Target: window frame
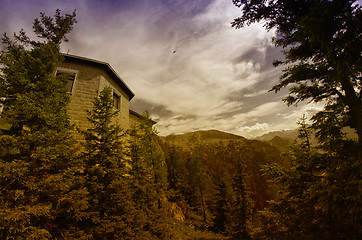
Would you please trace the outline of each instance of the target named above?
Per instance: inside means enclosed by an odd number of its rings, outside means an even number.
[[[120,111],[121,110],[122,96],[119,92],[114,89],[113,88],[112,95],[112,99],[113,107],[118,111]],[[115,100],[117,100],[116,103],[117,103],[115,107]]]
[[[67,74],[74,74],[74,76],[73,83],[71,87],[71,91],[66,90],[68,94],[72,94],[74,93],[75,85],[77,78],[78,74],[78,70],[74,69],[65,68],[61,67],[57,67],[55,72],[55,76],[59,75],[58,74],[58,73]],[[68,80],[69,82],[69,79]]]

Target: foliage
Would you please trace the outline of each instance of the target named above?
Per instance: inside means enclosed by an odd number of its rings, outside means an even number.
[[[108,168],[113,166],[113,164],[125,164],[121,161],[123,157],[122,140],[123,135],[121,128],[114,122],[114,118],[118,113],[113,108],[113,102],[111,93],[112,89],[107,87],[101,91],[99,96],[94,99],[92,111],[87,111],[88,115],[87,119],[91,124],[93,126],[82,132],[86,140],[85,145],[87,152],[87,157],[91,160],[90,165],[103,164]],[[119,160],[118,163],[112,162],[114,157]],[[106,158],[111,158],[110,162],[104,162]]]
[[[307,124],[307,119],[305,115],[303,113],[303,117],[296,123],[300,126],[298,131],[298,135],[297,139],[303,140],[302,141],[300,144],[300,146],[308,151],[312,150],[311,149],[311,141],[310,139],[312,134],[312,130],[310,128]]]
[[[187,172],[186,179],[188,189],[188,193],[186,197],[189,203],[194,209],[202,214],[204,222],[207,223],[206,202],[208,198],[208,194],[210,189],[211,183],[208,178],[205,167],[200,156],[197,152],[193,152],[195,153],[189,155],[186,163]]]
[[[233,26],[238,27],[255,22],[263,21],[267,29],[276,28],[277,36],[274,40],[275,45],[284,48],[285,61],[275,61],[275,65],[286,64],[280,83],[272,88],[276,93],[284,87],[289,87],[289,94],[284,100],[290,105],[305,100],[325,103],[325,108],[312,117],[315,134],[323,148],[315,149],[310,146],[309,138],[311,128],[305,124],[305,118],[300,123],[301,127],[299,136],[303,138],[301,145],[296,145],[289,153],[291,167],[287,168],[276,165],[270,165],[265,168],[265,173],[271,176],[279,189],[277,197],[268,208],[259,213],[261,227],[254,230],[255,239],[357,239],[361,234],[361,223],[359,217],[361,213],[361,201],[360,184],[362,144],[361,81],[362,62],[361,45],[362,8],[356,1],[344,0],[324,1],[255,1],[233,0],[235,5],[242,8],[242,16],[234,20]],[[346,139],[341,129],[346,126],[352,127],[358,135],[358,143]]]
[[[361,168],[361,164],[355,151],[356,143],[352,141],[341,141],[333,152],[322,152],[317,149],[307,147],[303,139],[301,144],[294,146],[288,154],[291,161],[291,168],[286,168],[276,164],[264,166],[264,172],[272,178],[279,190],[276,199],[269,202],[269,207],[257,213],[261,223],[258,228],[254,229],[253,235],[255,239],[357,239],[360,235],[361,223],[358,217],[361,213],[360,203],[362,199],[359,188]],[[301,123],[301,131],[309,126]],[[307,138],[304,134],[299,137]]]
[[[267,29],[276,28],[277,36],[274,40],[275,45],[284,48],[285,61],[275,61],[275,65],[283,64],[287,66],[284,70],[280,83],[273,87],[272,91],[279,92],[281,88],[289,86],[289,95],[284,99],[289,105],[296,104],[300,101],[307,100],[314,102],[325,102],[325,108],[313,117],[313,127],[317,130],[316,135],[328,149],[331,149],[330,138],[333,142],[341,140],[341,128],[347,126],[353,128],[359,136],[359,144],[358,148],[360,161],[362,154],[362,114],[361,87],[362,57],[361,53],[362,47],[362,10],[357,1],[349,0],[292,1],[283,0],[273,1],[259,1],[233,0],[234,4],[242,9],[242,16],[234,20],[233,26],[239,28],[255,22],[264,22]]]
[[[235,196],[232,187],[232,179],[229,173],[225,169],[221,175],[220,173],[218,181],[215,184],[215,194],[213,200],[214,203],[212,207],[213,217],[213,227],[212,225],[214,231],[222,233],[228,236],[232,231],[231,226],[232,228],[232,218],[231,214],[233,202]]]
[[[165,153],[165,158],[167,169],[167,175],[168,189],[169,199],[172,201],[176,201],[186,195],[187,184],[186,180],[187,175],[187,171],[185,163],[182,158],[182,149],[177,148],[176,146],[172,145],[167,149],[163,150]]]
[[[252,207],[253,203],[250,197],[250,191],[246,185],[246,177],[244,168],[243,164],[239,158],[236,163],[236,173],[233,178],[233,188],[235,195],[235,199],[233,203],[232,212],[233,223],[232,228],[232,232],[231,232],[233,239],[250,239],[250,228],[252,217]]]
[[[167,232],[168,224],[168,215],[166,211],[167,204],[166,200],[167,182],[167,171],[163,153],[159,146],[155,128],[153,126],[154,122],[150,118],[148,112],[144,112],[142,123],[134,126],[130,129],[128,146],[129,150],[130,164],[130,170],[129,172],[131,179],[132,198],[136,204],[136,208],[142,212],[139,221],[139,232],[152,234],[145,239],[152,237],[155,238],[165,238],[169,233]]]
[[[68,39],[66,34],[70,32],[73,28],[73,26],[76,22],[75,15],[76,17],[76,13],[74,10],[72,14],[65,14],[65,16],[61,16],[61,12],[58,8],[54,14],[55,19],[45,15],[44,13],[40,13],[40,21],[37,17],[34,21],[34,32],[40,37],[48,40],[54,43],[59,45],[63,41],[68,43]],[[53,23],[55,20],[55,24]]]
[[[113,239],[134,237],[134,229],[131,227],[134,223],[134,216],[137,214],[129,191],[130,185],[130,180],[127,176],[127,162],[124,156],[124,147],[122,131],[118,125],[113,122],[118,112],[114,111],[111,92],[111,88],[107,87],[100,92],[100,96],[95,98],[93,109],[88,112],[88,119],[92,126],[85,131],[81,131],[85,139],[85,152],[82,157],[84,162],[84,168],[85,186],[88,191],[88,198],[89,206],[86,211],[87,217],[84,221],[80,223],[79,227],[96,239]]]
[[[177,139],[167,137],[165,143],[161,146],[165,152],[166,156],[171,156],[176,159],[180,166],[174,169],[181,169],[180,173],[185,173],[186,179],[184,186],[179,188],[180,197],[186,199],[189,206],[190,206],[189,213],[191,220],[195,223],[194,214],[198,215],[201,220],[204,220],[199,188],[197,182],[197,173],[202,173],[202,189],[207,221],[205,226],[210,225],[209,229],[232,239],[239,239],[243,233],[247,233],[245,237],[250,237],[253,229],[252,224],[254,223],[253,212],[261,209],[266,205],[265,201],[272,199],[274,190],[272,187],[267,186],[266,179],[260,174],[260,168],[263,164],[270,163],[278,163],[284,166],[286,165],[278,150],[265,143],[257,141],[252,141],[244,139],[236,140],[234,138],[227,140],[223,134],[223,141],[218,141],[211,139],[199,141],[193,140],[193,145],[188,147],[184,145],[185,140],[182,135],[178,135]],[[202,134],[209,134],[201,131],[199,139],[205,139]],[[187,134],[186,139],[194,139],[192,134]],[[254,200],[258,206],[253,205]],[[166,142],[168,138],[171,142]]]
[[[65,79],[57,79],[54,74],[57,65],[63,59],[59,53],[59,43],[64,39],[75,23],[75,14],[62,16],[58,10],[55,16],[55,22],[49,17],[45,28],[36,30],[34,25],[34,31],[38,37],[46,39],[42,41],[30,40],[23,30],[11,40],[5,33],[2,39],[3,48],[0,57],[1,74],[0,81],[0,92],[4,106],[2,117],[12,125],[10,131],[0,136],[0,192],[0,239],[29,239],[74,238],[82,239],[84,233],[73,227],[73,224],[83,218],[82,210],[87,207],[86,191],[82,186],[83,180],[79,173],[80,163],[74,159],[75,147],[70,132],[71,128],[67,117],[66,108],[69,98],[66,92]],[[60,39],[56,42],[42,34],[47,32]],[[36,20],[37,24],[44,24],[44,19]],[[55,28],[62,31],[53,31]]]

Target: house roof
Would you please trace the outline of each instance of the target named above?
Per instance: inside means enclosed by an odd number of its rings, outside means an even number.
[[[130,109],[129,108],[129,112],[132,116],[133,115],[141,120],[145,118],[140,114]],[[157,122],[151,119],[152,125],[156,124]]]
[[[83,57],[69,54],[62,54],[66,60],[75,61],[75,62],[84,63],[100,67],[101,68],[107,72],[115,81],[117,83],[122,87],[129,96],[129,100],[131,100],[135,95],[132,91],[122,79],[108,63],[96,60]]]

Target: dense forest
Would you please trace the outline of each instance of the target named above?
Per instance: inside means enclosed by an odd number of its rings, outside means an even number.
[[[361,234],[361,178],[360,139],[349,139],[342,131],[343,126],[349,126],[360,134],[354,118],[348,121],[349,112],[343,115],[349,109],[340,100],[332,99],[325,113],[316,116],[314,124],[309,125],[303,116],[299,123],[298,140],[294,142],[275,137],[272,142],[263,142],[213,130],[165,137],[159,137],[147,112],[143,116],[143,121],[130,129],[122,129],[112,120],[117,113],[114,109],[110,88],[105,88],[94,101],[92,109],[88,111],[88,119],[92,127],[86,130],[80,130],[70,123],[66,111],[70,96],[66,94],[66,76],[58,77],[54,75],[56,67],[62,60],[59,44],[64,41],[76,22],[74,13],[62,15],[58,9],[53,18],[43,14],[34,21],[34,32],[41,40],[31,40],[23,30],[11,38],[4,34],[2,41],[3,47],[0,57],[0,96],[4,107],[1,117],[4,130],[0,134],[0,239],[358,239]],[[360,87],[360,78],[351,82]],[[305,86],[291,91],[307,91]],[[335,111],[335,119],[325,114]],[[317,141],[312,144],[310,140],[314,134]],[[290,73],[284,77],[293,76],[293,68]]]

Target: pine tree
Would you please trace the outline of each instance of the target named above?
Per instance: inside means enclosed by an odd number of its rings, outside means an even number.
[[[124,155],[124,134],[119,126],[114,122],[114,118],[118,113],[113,108],[113,102],[111,92],[111,88],[107,87],[100,92],[100,96],[95,98],[93,109],[88,112],[88,120],[93,126],[85,131],[81,131],[85,137],[84,172],[86,180],[85,185],[88,191],[89,207],[87,210],[88,218],[80,226],[95,239],[109,239],[130,238],[134,236],[132,225],[136,214],[131,197],[130,188],[126,159]]]
[[[137,209],[143,213],[138,218],[139,224],[139,234],[146,238],[156,237],[163,238],[169,233],[167,231],[166,216],[164,204],[166,200],[167,182],[167,169],[163,153],[158,143],[157,133],[153,125],[154,124],[147,111],[143,115],[143,119],[139,124],[132,127],[128,144],[130,160],[130,174],[132,181],[132,190],[133,196]]]
[[[9,239],[83,238],[87,236],[73,226],[78,220],[83,218],[82,210],[87,207],[86,192],[82,187],[83,179],[80,174],[81,164],[74,159],[74,143],[70,131],[71,127],[67,116],[66,109],[69,97],[66,93],[66,80],[56,78],[54,73],[57,65],[63,60],[59,52],[59,44],[66,40],[66,36],[72,29],[75,22],[75,13],[62,15],[58,9],[53,19],[41,13],[41,18],[34,21],[34,33],[44,41],[31,40],[22,29],[13,39],[4,34],[2,41],[3,49],[0,55],[0,65],[1,69],[0,86],[4,107],[1,117],[5,119],[11,126],[10,131],[0,137],[0,239]]]
[[[189,205],[202,214],[204,223],[207,223],[207,216],[206,212],[207,206],[206,207],[207,188],[211,186],[207,178],[205,169],[204,169],[200,155],[196,152],[189,155],[188,160],[186,165],[187,169],[187,183],[188,189],[187,198]]]
[[[301,140],[302,141],[300,144],[302,148],[304,148],[309,151],[311,150],[311,134],[312,132],[310,128],[306,123],[307,119],[304,113],[302,117],[297,123],[300,126],[298,130],[298,135],[297,139]]]
[[[250,231],[249,229],[251,224],[252,210],[252,201],[250,198],[250,193],[246,186],[246,175],[244,171],[244,167],[242,162],[239,157],[236,162],[236,172],[233,178],[233,187],[235,198],[232,207],[232,219],[233,217],[232,233],[231,234],[233,239],[237,239],[244,240],[251,239],[250,235]]]
[[[362,209],[359,203],[362,201],[361,195],[358,187],[361,182],[360,177],[361,165],[356,154],[352,149],[356,148],[356,143],[352,141],[341,141],[333,152],[327,152],[314,149],[307,149],[303,140],[302,143],[293,147],[288,154],[291,164],[291,166],[287,168],[276,165],[269,165],[263,170],[271,177],[278,187],[278,193],[276,199],[270,202],[268,208],[261,212],[261,217],[263,224],[262,230],[259,239],[358,239],[360,235],[361,224],[358,216],[362,213]]]
[[[212,208],[213,216],[213,229],[218,232],[228,235],[233,231],[231,231],[232,221],[232,206],[234,198],[234,193],[232,187],[232,179],[230,175],[226,170],[222,171],[220,169],[220,173],[215,184],[215,188],[214,203]]]
[[[172,145],[167,150],[165,159],[167,167],[167,176],[168,188],[169,196],[171,193],[171,200],[177,200],[182,199],[185,193],[185,187],[186,181],[185,183],[186,173],[186,167],[181,157],[180,148],[179,150],[176,146]]]
[[[283,99],[289,106],[305,100],[309,102],[320,102],[325,103],[325,108],[319,112],[312,118],[313,126],[316,130],[316,135],[330,152],[334,147],[334,143],[341,140],[341,128],[347,126],[355,130],[359,143],[355,151],[359,154],[359,162],[362,158],[362,103],[361,99],[362,47],[362,8],[359,2],[355,0],[316,0],[312,1],[302,0],[292,2],[288,0],[269,0],[263,1],[233,0],[234,4],[241,9],[243,15],[233,21],[232,26],[239,28],[255,22],[263,22],[267,29],[275,29],[277,33],[273,44],[284,49],[285,60],[273,62],[277,66],[283,64],[285,67],[279,83],[271,89],[276,92],[285,87],[289,87],[289,95]]]

